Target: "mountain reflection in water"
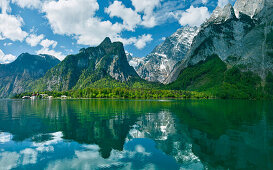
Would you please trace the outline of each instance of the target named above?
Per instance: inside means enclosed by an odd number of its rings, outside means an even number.
[[[115,100],[101,100],[39,100],[35,101],[25,100],[0,100],[0,167],[6,169],[16,168],[33,169],[98,169],[102,168],[109,169],[213,169],[273,169],[273,115],[271,102],[243,101],[207,100],[197,101],[169,101]]]

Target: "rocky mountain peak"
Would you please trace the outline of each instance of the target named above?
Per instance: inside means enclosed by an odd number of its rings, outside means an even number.
[[[105,52],[105,53],[110,54],[116,55],[117,53],[124,58],[127,62],[126,57],[126,56],[124,48],[123,43],[118,41],[116,42],[112,42],[110,38],[108,37],[107,37],[101,42],[102,43],[98,46],[94,48],[100,49]],[[90,47],[90,48],[92,52],[93,47]]]
[[[266,4],[269,5],[270,5],[270,1],[273,1],[271,0],[241,0],[237,0],[234,6],[236,16],[238,17],[240,12],[249,16],[252,18],[257,14],[264,8]],[[271,3],[272,5],[272,2]]]
[[[210,18],[209,19],[209,20],[213,20],[217,18],[221,15],[222,11],[222,8],[218,6],[217,6],[213,12]]]
[[[106,37],[101,43],[99,46],[104,47],[110,46],[112,43],[110,38],[108,37]]]
[[[218,6],[216,8],[213,12],[211,16],[203,25],[208,25],[209,23],[213,23],[217,24],[227,21],[229,19],[236,18],[235,14],[234,9],[230,3],[228,4],[223,8],[222,8]]]
[[[226,18],[226,20],[231,18],[235,18],[235,12],[233,6],[229,3],[223,8],[222,15],[223,16],[227,17]]]

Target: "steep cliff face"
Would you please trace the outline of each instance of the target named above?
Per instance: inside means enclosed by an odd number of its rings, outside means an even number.
[[[173,69],[176,64],[184,58],[190,47],[194,38],[198,31],[198,27],[187,27],[189,26],[178,29],[174,34],[167,38],[163,43],[158,46],[147,56],[143,58],[133,57],[130,58],[129,63],[132,67],[133,66],[141,78],[150,81],[157,81],[162,82],[168,77],[170,73]]]
[[[95,47],[90,47],[85,49],[81,49],[79,53],[75,55],[69,55],[57,66],[48,71],[44,77],[33,84],[33,89],[42,90],[57,90],[61,91],[65,90],[69,90],[73,88],[82,88],[87,87],[91,84],[103,78],[111,78],[116,80],[122,82],[128,81],[134,78],[139,78],[139,77],[133,68],[128,63],[124,49],[122,43],[118,42],[112,43],[110,39],[106,38],[99,46]]]
[[[58,64],[60,61],[56,58],[52,56],[46,55],[32,55],[27,53],[23,53],[13,62],[9,64],[4,64],[0,65],[0,97],[7,97],[11,95],[24,92],[28,87],[29,83],[44,76],[47,71]]]
[[[229,4],[223,8],[217,7],[211,16],[210,19],[203,24],[198,35],[194,38],[192,46],[184,60],[178,65],[166,80],[165,83],[170,83],[176,80],[182,70],[190,66],[206,60],[210,56],[215,54],[230,67],[236,66],[240,68],[241,71],[251,71],[258,75],[263,79],[265,79],[267,74],[273,71],[273,48],[272,43],[273,31],[272,2],[262,0],[252,1],[238,0],[235,5],[235,13],[232,6]],[[235,15],[237,13],[237,18]]]

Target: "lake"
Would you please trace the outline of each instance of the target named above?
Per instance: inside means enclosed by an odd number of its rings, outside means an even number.
[[[0,169],[124,169],[242,169],[273,169],[273,102],[261,101],[219,100],[125,100],[93,99],[88,100],[0,100]]]

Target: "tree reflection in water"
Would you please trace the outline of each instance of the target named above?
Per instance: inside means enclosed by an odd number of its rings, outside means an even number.
[[[5,163],[12,167],[28,166],[33,167],[63,168],[80,167],[86,166],[90,168],[94,167],[131,168],[135,169],[150,168],[163,169],[167,168],[178,169],[182,167],[188,169],[218,168],[222,169],[272,169],[273,155],[273,119],[270,102],[244,101],[203,100],[199,101],[168,101],[114,100],[41,100],[32,101],[24,100],[1,100],[0,115],[0,135],[1,157],[0,164]],[[8,158],[13,157],[15,161]],[[168,167],[164,167],[167,163]]]

